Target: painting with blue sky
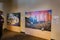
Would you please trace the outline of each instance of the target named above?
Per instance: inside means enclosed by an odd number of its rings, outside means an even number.
[[[52,15],[52,10],[43,10],[41,11],[37,11],[25,12],[25,24],[26,28],[38,29],[47,31],[51,31],[51,27]]]

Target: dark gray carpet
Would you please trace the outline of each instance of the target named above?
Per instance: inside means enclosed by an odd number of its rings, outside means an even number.
[[[47,40],[45,39],[44,39],[36,37],[29,35],[22,33],[11,32],[7,31],[9,32],[4,32],[3,37],[2,35],[2,40]]]
[[[17,35],[13,37],[8,37],[1,40],[46,40],[44,39],[35,37],[28,35]]]

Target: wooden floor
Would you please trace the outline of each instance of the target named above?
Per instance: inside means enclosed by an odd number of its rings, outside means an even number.
[[[19,33],[10,31],[5,31],[4,30],[3,35],[1,40],[47,40],[45,39],[44,39],[36,37],[29,35],[23,33]]]

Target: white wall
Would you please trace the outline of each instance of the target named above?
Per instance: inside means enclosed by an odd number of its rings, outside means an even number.
[[[17,0],[17,2],[18,4],[17,5],[19,7],[13,6],[13,8],[11,9],[11,12],[21,12],[21,27],[22,27],[22,31],[26,32],[27,34],[30,34],[30,35],[37,36],[37,37],[46,38],[47,39],[50,38],[50,33],[49,32],[46,32],[44,31],[43,32],[41,30],[37,30],[37,29],[30,29],[30,28],[25,28],[25,20],[24,19],[26,19],[24,17],[25,16],[25,11],[40,11],[40,10],[49,10],[50,9],[52,10],[52,16],[58,15],[60,17],[60,12],[59,11],[60,11],[60,8],[59,7],[60,7],[60,1],[59,0],[38,0],[37,1],[35,0],[35,2],[31,0],[30,1],[25,0],[25,2],[23,0],[21,1],[21,0]],[[55,40],[59,40],[60,38],[59,38],[60,37],[60,32],[59,31],[60,29],[59,29],[60,27],[59,26],[60,26],[60,21],[59,21],[59,23],[56,24],[56,23],[52,23],[52,29],[51,29],[52,31],[51,31],[51,38],[55,39]],[[16,0],[13,0],[13,2],[16,2]],[[49,37],[47,38],[47,36]],[[26,2],[28,2],[26,3]],[[33,30],[31,31],[31,30]],[[37,33],[35,34],[35,33]],[[43,34],[41,35],[41,34]],[[47,35],[47,34],[49,34]],[[35,4],[36,3],[36,4]],[[15,8],[16,7],[16,8]],[[60,19],[59,19],[60,20]],[[54,21],[54,20],[53,20]],[[39,34],[39,35],[38,35]],[[49,36],[48,35],[49,35]]]
[[[0,10],[5,11],[3,9],[3,4],[5,3],[1,2],[0,3]],[[3,29],[4,29],[5,25],[4,27],[5,24],[4,22]],[[4,16],[4,12],[3,13],[3,18]],[[3,21],[5,22],[5,20]],[[5,18],[4,17],[4,19],[5,19]]]
[[[3,3],[3,7],[1,8],[3,8],[3,12],[4,22],[3,29],[7,28],[7,12],[8,14],[11,8],[11,0],[7,1],[9,0],[5,1],[3,0],[2,3]]]
[[[52,5],[52,9],[53,13],[52,11],[54,17],[55,16],[59,16],[59,22],[58,20],[59,23],[52,23],[52,30],[51,35],[52,33],[51,37],[57,40],[60,40],[60,30],[59,32],[60,28],[60,12],[59,13],[60,9],[59,6],[60,8],[60,0],[52,0],[51,5]],[[54,21],[54,20],[53,19],[53,21]]]
[[[7,7],[6,8],[9,10],[7,11],[8,12],[7,14],[9,14],[9,13],[20,13],[17,10],[18,9],[18,6],[17,6],[17,0],[15,0],[15,1],[14,0],[11,0],[11,2],[8,2]],[[10,26],[10,25],[7,25],[7,28],[8,30],[15,31],[15,32],[21,32],[21,26],[20,27],[19,26]],[[20,23],[21,24],[21,22]],[[14,1],[14,2],[13,2]]]
[[[3,10],[3,4],[4,3],[0,2],[0,10]]]

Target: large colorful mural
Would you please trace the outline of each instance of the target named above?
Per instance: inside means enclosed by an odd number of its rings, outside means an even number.
[[[44,10],[40,11],[35,11],[29,12],[25,12],[25,26],[28,28],[38,29],[47,31],[51,31],[51,27],[52,15],[52,10]]]
[[[9,13],[11,14],[7,14],[7,24],[11,26],[20,26],[20,13]]]

